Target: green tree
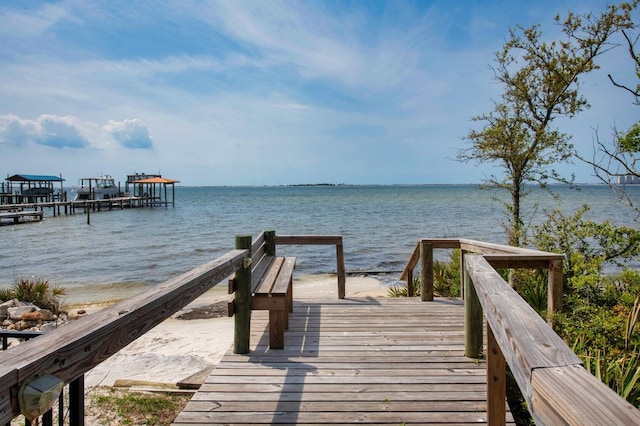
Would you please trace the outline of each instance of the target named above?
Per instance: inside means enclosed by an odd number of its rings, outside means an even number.
[[[564,178],[554,171],[553,164],[570,161],[574,150],[569,137],[554,126],[554,121],[561,117],[572,117],[589,106],[587,100],[580,92],[580,77],[598,68],[595,58],[613,47],[608,42],[609,37],[615,32],[632,27],[630,13],[636,2],[610,6],[598,18],[592,14],[578,15],[570,12],[563,22],[558,15],[554,20],[562,27],[563,40],[548,42],[544,40],[539,26],[525,28],[518,26],[510,30],[508,39],[503,48],[497,52],[493,69],[495,80],[504,88],[500,100],[494,101],[494,111],[474,117],[473,121],[484,122],[484,127],[479,130],[471,130],[465,138],[472,146],[458,151],[458,161],[499,164],[505,171],[502,177],[491,175],[484,183],[491,187],[507,190],[510,194],[510,202],[505,203],[510,214],[508,221],[508,243],[519,247],[524,235],[524,223],[522,219],[521,200],[527,193],[525,185],[532,182],[546,189],[550,180],[568,183],[573,180]]]

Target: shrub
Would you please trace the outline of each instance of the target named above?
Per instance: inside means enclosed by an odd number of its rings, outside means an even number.
[[[57,315],[60,307],[59,297],[65,294],[64,288],[52,285],[48,281],[40,279],[35,280],[21,279],[8,289],[0,289],[0,299],[4,301],[8,300],[17,299],[21,301],[31,303],[43,309],[48,309]]]
[[[460,250],[456,249],[451,252],[449,262],[437,260],[433,262],[434,277],[433,288],[435,296],[444,297],[460,297],[461,281],[460,276],[461,272],[460,265]],[[388,292],[391,297],[407,297],[408,293],[406,284],[403,286],[393,286],[389,288]],[[419,277],[413,278],[413,292],[414,296],[421,296],[421,283]]]

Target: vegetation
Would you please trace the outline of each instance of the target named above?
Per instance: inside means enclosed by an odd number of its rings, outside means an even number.
[[[634,228],[616,227],[609,222],[597,223],[584,219],[589,207],[585,206],[574,214],[566,216],[558,211],[549,213],[546,221],[534,230],[532,243],[541,250],[565,253],[566,257],[564,268],[564,310],[555,317],[556,330],[559,334],[584,362],[586,368],[634,405],[640,406],[640,338],[636,327],[640,313],[640,272],[627,267],[627,261],[637,259],[640,254],[640,231]],[[617,272],[605,273],[613,267],[617,267]]]
[[[449,261],[441,261],[435,260],[433,265],[434,275],[434,295],[438,297],[459,297],[461,293],[460,270],[460,250],[452,250]],[[391,297],[408,297],[407,285],[390,286],[388,292]],[[421,296],[421,286],[420,279],[416,277],[413,281],[413,292],[414,296]]]
[[[511,194],[511,202],[505,204],[510,215],[507,228],[509,244],[519,247],[525,234],[521,208],[521,200],[526,194],[525,184],[534,183],[546,188],[549,180],[570,182],[553,171],[553,164],[570,161],[573,151],[569,136],[553,126],[556,120],[563,117],[571,118],[589,106],[587,100],[581,95],[579,83],[582,76],[598,68],[595,59],[611,47],[607,42],[610,36],[620,30],[633,27],[629,12],[635,5],[624,3],[619,6],[611,6],[598,18],[590,14],[579,16],[570,12],[564,22],[557,16],[555,21],[561,26],[564,40],[545,42],[538,25],[527,29],[518,26],[510,30],[509,36],[502,50],[496,53],[494,70],[495,80],[504,88],[500,100],[494,102],[494,111],[472,118],[485,124],[481,130],[471,130],[466,137],[472,147],[460,151],[457,156],[460,161],[499,164],[504,170],[504,177],[491,176],[486,182],[488,186],[506,190]]]
[[[0,289],[0,301],[6,301],[16,299],[25,302],[29,302],[40,308],[49,310],[58,315],[60,306],[59,297],[65,295],[65,289],[55,285],[51,285],[48,281],[41,279],[32,280],[28,279],[20,279],[10,288],[4,288]]]
[[[165,393],[142,393],[114,388],[103,387],[97,389],[96,394],[90,395],[90,402],[87,414],[95,419],[92,424],[107,425],[115,424],[124,425],[167,425],[171,424],[190,399],[190,395]]]

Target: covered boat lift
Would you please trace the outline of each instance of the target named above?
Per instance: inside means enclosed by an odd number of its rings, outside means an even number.
[[[52,201],[57,197],[60,201],[64,196],[63,183],[65,180],[62,176],[21,174],[16,174],[5,179],[7,183],[3,183],[0,200],[0,204],[15,204],[26,201],[33,202],[43,201],[44,202]],[[57,195],[54,192],[54,184],[60,182],[60,189]],[[19,186],[19,190],[14,188],[14,185]]]
[[[171,179],[157,176],[136,180],[132,183],[137,187],[137,195],[142,197],[142,201],[143,205],[148,206],[164,205],[166,207],[170,204],[175,206],[175,183],[179,183],[179,180]],[[169,202],[167,187],[171,185],[171,192],[172,198]]]

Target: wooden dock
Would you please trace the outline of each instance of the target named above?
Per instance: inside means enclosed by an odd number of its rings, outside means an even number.
[[[477,362],[464,356],[464,309],[461,301],[437,299],[433,302],[421,302],[418,298],[349,298],[341,300],[295,300],[289,329],[285,334],[285,350],[268,350],[268,312],[256,311],[252,313],[251,353],[246,355],[227,354],[176,419],[173,425],[250,424],[431,424],[487,424],[486,363],[482,360]],[[513,424],[513,420],[507,408],[507,424]]]
[[[40,221],[43,219],[43,211],[0,211],[0,225],[7,223],[2,220],[9,220],[9,223],[16,224],[21,222]]]

